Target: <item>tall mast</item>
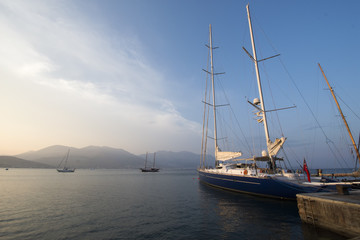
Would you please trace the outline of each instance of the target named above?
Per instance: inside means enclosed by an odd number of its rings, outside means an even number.
[[[346,127],[349,134],[354,148],[357,155],[357,157],[360,163],[360,156],[359,152],[358,147],[357,147],[351,132],[347,122],[338,102],[333,90],[328,81],[322,68],[321,67],[321,66],[318,62],[318,65],[324,77],[332,95],[334,99],[338,109]]]
[[[214,72],[213,59],[213,55],[212,36],[212,32],[211,23],[209,26],[209,31],[210,57],[211,76],[212,86],[213,104],[214,129],[214,133],[215,151],[215,160],[217,161],[217,151],[218,147],[217,138],[217,133],[216,114],[215,95],[214,76]],[[217,162],[216,161],[216,164],[217,166]]]
[[[67,154],[65,162],[64,169],[67,165],[68,158],[69,156],[70,149],[69,147]]]
[[[154,152],[153,166],[154,169],[155,167],[155,158],[156,152]]]
[[[260,72],[259,72],[257,56],[256,51],[254,37],[252,27],[249,5],[246,6],[247,11],[249,26],[251,39],[253,52],[253,56],[252,56],[254,61],[256,73],[258,88],[262,113],[264,126],[265,134],[269,156],[274,167],[274,165],[275,165],[272,157],[270,153],[269,144],[271,143],[269,135],[268,127],[267,122],[266,113],[262,90],[260,76]]]
[[[145,166],[144,167],[146,170],[147,162],[148,152],[146,152]]]

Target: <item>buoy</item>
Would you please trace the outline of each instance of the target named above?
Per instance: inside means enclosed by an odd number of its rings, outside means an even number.
[[[244,170],[244,175],[247,175],[248,171],[246,170]]]

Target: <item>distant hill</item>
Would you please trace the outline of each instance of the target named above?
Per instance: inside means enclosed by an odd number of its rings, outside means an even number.
[[[107,147],[91,146],[79,149],[60,145],[55,145],[36,151],[27,152],[15,156],[20,158],[57,167],[70,148],[70,153],[68,163],[70,168],[106,168],[111,169],[130,168],[134,169],[143,167],[145,162],[145,154],[135,155],[121,149]],[[156,167],[161,168],[195,168],[199,167],[200,155],[189,152],[180,152],[160,151],[156,153]],[[152,166],[153,160],[153,153],[148,154],[148,166]]]
[[[68,162],[68,167],[75,168],[140,168],[143,164],[144,160],[137,156],[121,149],[117,149],[108,147],[91,146],[79,149],[65,146],[55,145],[36,151],[27,152],[16,156],[24,159],[46,164],[48,164],[54,167],[58,167],[58,166],[67,153],[70,148],[70,152]]]
[[[52,166],[45,164],[37,162],[31,161],[29,161],[15,157],[11,156],[0,156],[0,168],[52,168]]]

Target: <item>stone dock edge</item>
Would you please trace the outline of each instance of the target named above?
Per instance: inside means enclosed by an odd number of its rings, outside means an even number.
[[[297,194],[297,203],[300,217],[303,222],[310,224],[316,227],[327,229],[347,237],[360,240],[360,190],[353,190],[349,191],[346,189],[338,189],[338,192],[309,193]]]

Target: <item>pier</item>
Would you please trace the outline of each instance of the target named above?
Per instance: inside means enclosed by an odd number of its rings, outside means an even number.
[[[341,186],[337,186],[337,192],[312,193],[302,194],[297,194],[297,201],[300,217],[303,222],[314,225],[316,227],[324,228],[350,238],[360,237],[360,190],[355,190],[349,191],[347,186],[339,185]]]

